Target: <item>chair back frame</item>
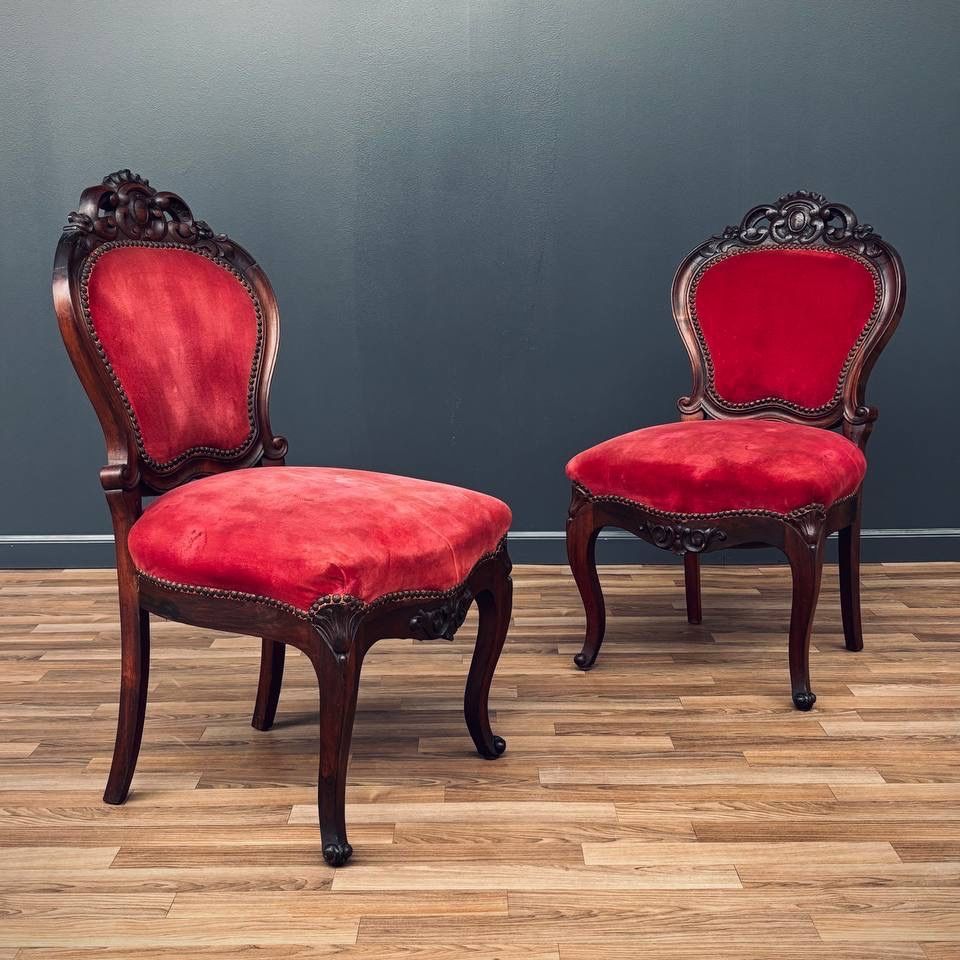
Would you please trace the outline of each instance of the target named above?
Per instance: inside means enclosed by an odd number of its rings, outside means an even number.
[[[196,219],[187,203],[175,193],[157,191],[144,178],[125,169],[110,174],[99,184],[83,190],[78,209],[69,215],[56,251],[53,278],[53,297],[60,330],[72,362],[99,419],[106,441],[107,463],[99,475],[105,491],[120,490],[141,496],[161,493],[194,478],[267,462],[282,463],[287,449],[287,440],[272,433],[269,417],[269,391],[279,343],[279,315],[275,295],[264,272],[247,251],[224,234],[215,235],[206,222]],[[170,464],[157,464],[146,455],[130,405],[87,321],[87,306],[83,279],[86,266],[108,246],[126,245],[185,248],[208,256],[244,280],[258,308],[261,325],[261,341],[251,380],[251,433],[243,447],[229,452],[208,447],[191,448]]]
[[[693,380],[691,394],[677,400],[682,419],[763,417],[827,428],[841,427],[843,434],[863,448],[879,412],[865,402],[865,385],[874,363],[895,330],[904,310],[906,286],[903,264],[896,250],[878,236],[869,224],[862,224],[848,206],[827,200],[824,195],[803,190],[782,196],[773,204],[761,204],[748,211],[738,226],[730,226],[697,246],[679,265],[672,287],[672,311],[690,360]],[[874,274],[878,295],[877,306],[858,341],[854,344],[841,371],[837,392],[831,403],[819,408],[806,408],[779,398],[768,398],[745,404],[731,404],[714,390],[712,359],[697,319],[694,302],[699,279],[721,259],[751,250],[787,248],[823,250],[854,257]]]

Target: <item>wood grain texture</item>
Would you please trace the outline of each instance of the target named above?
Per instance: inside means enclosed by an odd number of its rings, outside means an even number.
[[[115,576],[111,571],[10,571],[0,579],[0,960],[181,960],[305,960],[309,958],[428,960],[766,959],[931,960],[960,957],[960,657],[960,564],[865,566],[863,580],[864,653],[845,651],[835,567],[826,567],[810,660],[823,696],[809,715],[793,711],[785,684],[784,633],[791,611],[787,568],[702,567],[703,592],[714,612],[707,626],[687,624],[682,566],[600,568],[607,599],[605,657],[586,675],[568,663],[584,625],[573,577],[564,567],[516,568],[514,619],[491,693],[491,710],[511,748],[495,765],[478,762],[460,711],[478,617],[473,611],[454,643],[437,646],[391,639],[372,649],[359,698],[347,794],[349,831],[363,854],[338,872],[324,864],[316,840],[316,678],[304,655],[289,649],[280,711],[269,733],[250,728],[250,711],[257,687],[260,640],[154,620],[151,692],[138,771],[127,805],[108,808],[99,798],[111,759],[119,650]]]

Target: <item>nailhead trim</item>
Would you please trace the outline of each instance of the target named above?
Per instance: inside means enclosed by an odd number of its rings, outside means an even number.
[[[157,577],[137,569],[137,575],[139,580],[170,590],[211,599],[224,600],[247,601],[269,606],[291,614],[300,619],[309,620],[308,612],[291,604],[276,599],[241,591],[230,590],[186,584]]]
[[[257,437],[256,406],[256,388],[260,370],[264,337],[264,324],[261,306],[250,283],[232,264],[201,249],[178,243],[123,240],[102,244],[85,260],[80,279],[80,303],[83,320],[96,350],[119,396],[131,423],[139,455],[143,462],[159,473],[169,472],[184,462],[195,457],[210,457],[229,460],[234,459],[249,450]],[[240,445],[230,449],[207,446],[193,446],[167,461],[157,461],[147,453],[141,428],[131,402],[107,355],[93,322],[89,302],[89,281],[93,270],[104,253],[120,247],[140,247],[184,250],[192,254],[206,258],[228,272],[241,283],[254,306],[257,324],[256,344],[247,392],[247,404],[250,433]]]
[[[683,521],[690,520],[707,520],[747,516],[752,517],[763,517],[788,521],[798,519],[812,510],[821,510],[825,512],[844,502],[855,498],[859,492],[859,487],[853,492],[837,499],[828,508],[817,501],[784,513],[762,509],[745,509],[721,511],[713,513],[669,513],[628,498],[614,495],[595,495],[580,483],[573,484],[588,500],[594,502],[615,503],[632,507],[662,519]]]
[[[404,590],[382,595],[368,602],[351,595],[335,594],[322,596],[316,599],[307,610],[286,602],[269,597],[246,592],[181,583],[157,577],[137,569],[138,579],[165,589],[211,599],[253,602],[284,611],[308,622],[325,609],[334,606],[351,606],[366,614],[390,603],[406,601],[446,599],[461,591],[477,568],[503,551],[506,540],[506,535],[498,543],[495,549],[484,554],[477,560],[464,580],[447,590]]]
[[[707,373],[706,393],[710,399],[724,409],[748,410],[774,405],[787,408],[799,413],[812,415],[825,413],[841,402],[846,377],[857,353],[878,319],[882,302],[882,285],[875,267],[866,258],[852,252],[820,244],[809,246],[795,242],[784,242],[780,247],[823,251],[847,257],[859,263],[869,270],[874,279],[875,300],[873,309],[845,360],[842,366],[835,392],[830,401],[817,407],[806,407],[779,397],[767,397],[747,402],[735,402],[724,400],[716,390],[714,363],[701,328],[695,305],[696,295],[700,282],[709,270],[722,261],[733,257],[756,253],[767,252],[766,248],[736,249],[711,259],[700,268],[692,281],[688,296],[688,306],[693,327],[704,361]]]

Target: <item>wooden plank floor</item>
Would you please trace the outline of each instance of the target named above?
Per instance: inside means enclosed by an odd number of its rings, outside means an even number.
[[[557,566],[516,569],[515,619],[494,685],[495,730],[508,740],[508,754],[492,763],[474,755],[459,712],[475,615],[452,645],[385,641],[367,659],[356,723],[347,812],[355,861],[337,873],[322,864],[316,825],[315,680],[305,660],[291,650],[277,727],[263,735],[249,726],[257,673],[258,641],[155,621],[150,705],[139,768],[128,805],[114,809],[99,802],[112,746],[119,664],[115,585],[109,571],[4,572],[0,578],[0,960],[124,958],[322,958],[576,960],[652,958],[828,958],[832,960],[960,957],[960,564],[869,566],[864,572],[865,651],[854,655],[843,650],[835,568],[826,569],[811,657],[817,708],[803,715],[790,706],[785,650],[790,588],[785,568],[705,568],[703,627],[686,625],[679,566],[606,568],[609,634],[596,669],[582,675],[571,664],[583,623],[569,572]]]

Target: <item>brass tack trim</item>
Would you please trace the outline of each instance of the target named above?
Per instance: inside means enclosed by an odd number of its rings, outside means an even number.
[[[716,390],[714,362],[701,327],[695,304],[699,284],[708,271],[721,262],[737,256],[768,252],[770,248],[735,249],[711,258],[697,270],[688,293],[688,307],[693,328],[706,368],[706,393],[710,400],[724,410],[749,410],[772,406],[783,407],[801,414],[813,415],[826,413],[842,402],[844,382],[856,355],[878,320],[882,304],[883,289],[878,272],[868,259],[853,252],[821,244],[808,245],[795,241],[787,241],[780,244],[779,249],[787,248],[827,252],[849,258],[861,264],[873,276],[875,297],[873,308],[859,335],[847,355],[841,369],[833,397],[826,403],[816,407],[806,407],[780,397],[767,397],[746,402],[736,402],[724,400]]]
[[[365,601],[348,594],[331,594],[318,597],[307,610],[267,596],[242,591],[188,584],[154,576],[137,568],[136,572],[139,580],[169,590],[212,599],[257,603],[287,612],[303,620],[312,620],[323,610],[336,606],[351,606],[366,614],[390,603],[406,601],[427,601],[447,599],[462,590],[477,568],[503,551],[506,541],[505,535],[493,550],[484,554],[475,562],[467,576],[456,585],[446,590],[410,589],[384,594],[371,601]]]
[[[261,364],[264,338],[264,324],[261,306],[249,281],[229,262],[202,249],[180,243],[128,240],[106,242],[95,249],[85,261],[80,278],[80,304],[83,321],[97,353],[114,387],[117,391],[131,424],[140,459],[158,473],[168,473],[184,462],[195,457],[210,457],[218,459],[231,460],[245,453],[251,448],[257,437],[256,408],[256,389]],[[152,249],[179,249],[207,259],[228,272],[242,285],[254,306],[257,328],[254,356],[247,391],[247,407],[250,432],[241,444],[231,449],[208,446],[193,446],[167,461],[157,461],[147,453],[141,427],[128,395],[107,356],[105,348],[94,325],[89,302],[89,283],[91,275],[99,260],[105,253],[121,247],[140,247]]]

